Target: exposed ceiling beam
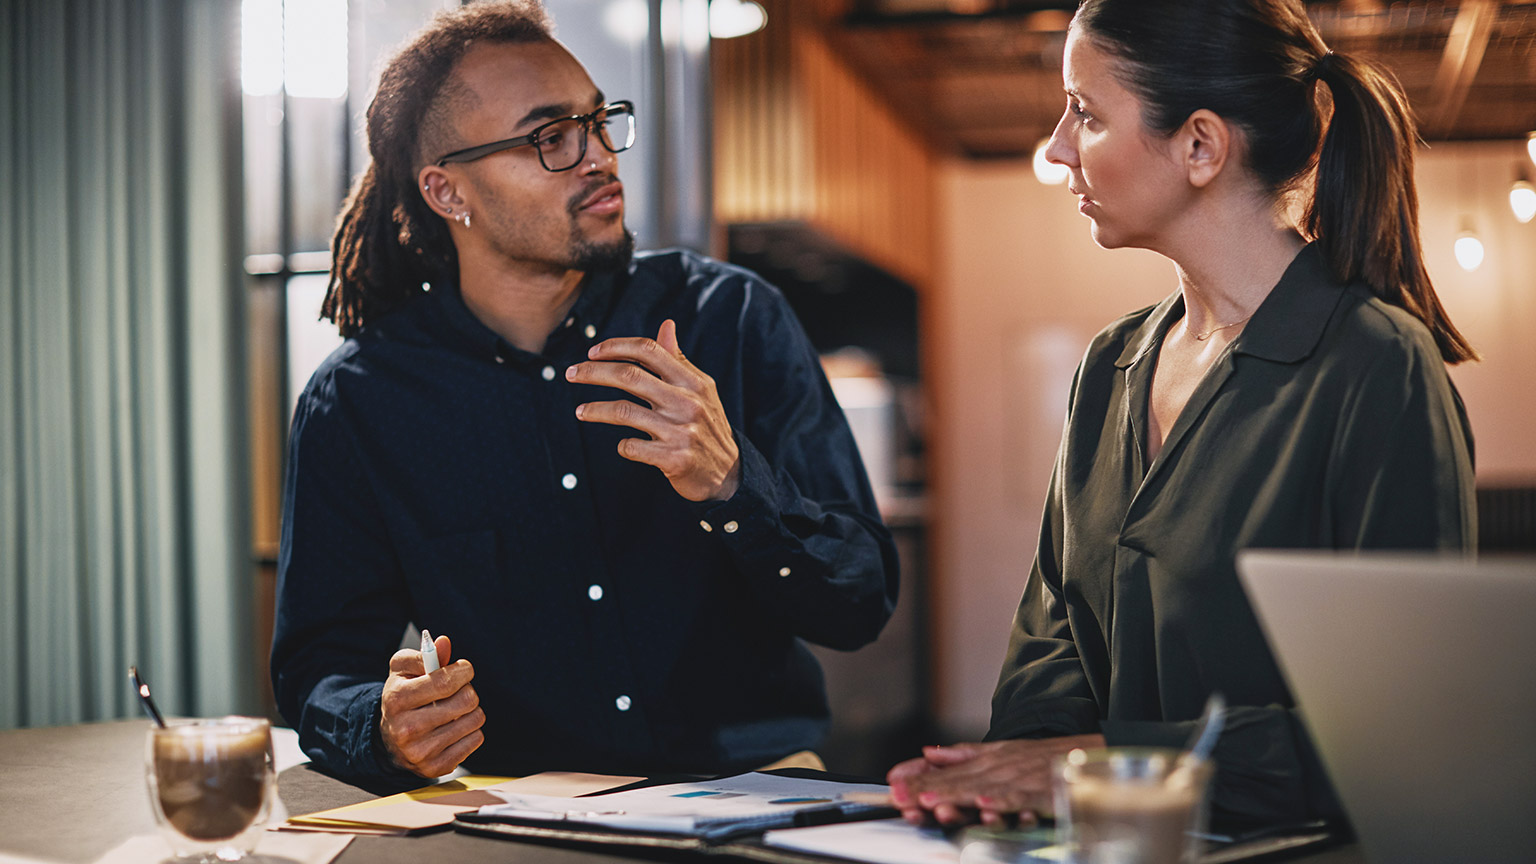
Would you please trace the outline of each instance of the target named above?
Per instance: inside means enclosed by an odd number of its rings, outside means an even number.
[[[1451,132],[1484,57],[1499,9],[1498,0],[1462,0],[1451,28],[1430,95],[1423,131],[1426,138],[1440,138]]]
[[[1059,117],[1061,43],[1076,0],[988,0],[983,14],[959,14],[948,0],[779,0],[847,13],[824,20],[830,43],[893,106],[940,149],[951,153],[993,156],[1014,148],[1014,155],[1027,157],[1035,139],[1049,130]],[[1328,43],[1341,52],[1375,58],[1392,70],[1405,89],[1427,140],[1521,139],[1536,126],[1536,4],[1536,0],[1307,0],[1306,6]]]

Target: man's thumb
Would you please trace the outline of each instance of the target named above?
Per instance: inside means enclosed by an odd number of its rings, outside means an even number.
[[[681,354],[680,346],[676,334],[676,325],[674,319],[667,319],[661,325],[657,335],[657,342],[668,352],[674,354]]]

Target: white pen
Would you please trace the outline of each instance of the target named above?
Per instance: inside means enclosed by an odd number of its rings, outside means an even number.
[[[425,672],[429,674],[441,668],[433,639],[429,631],[424,628],[422,632],[421,647]]]

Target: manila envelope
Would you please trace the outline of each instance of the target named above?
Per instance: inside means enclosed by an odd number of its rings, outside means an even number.
[[[545,772],[521,778],[470,775],[419,789],[291,818],[277,828],[284,830],[396,835],[414,833],[449,825],[456,815],[486,805],[504,803],[494,793],[498,791],[565,797],[574,797],[624,786],[645,778],[568,772]]]

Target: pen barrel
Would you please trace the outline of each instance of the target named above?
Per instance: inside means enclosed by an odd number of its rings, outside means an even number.
[[[441,668],[435,645],[435,641],[428,630],[422,629],[421,651],[425,673],[429,674]]]

